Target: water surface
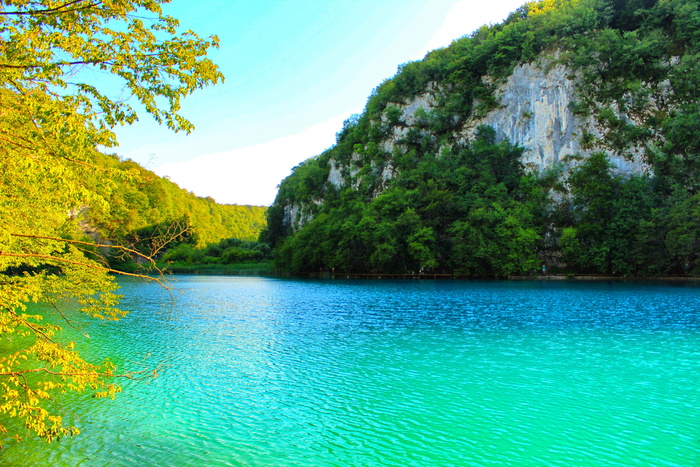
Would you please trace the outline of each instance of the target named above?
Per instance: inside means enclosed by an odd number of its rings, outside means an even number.
[[[124,280],[124,306],[133,312],[119,323],[79,323],[90,335],[90,354],[109,357],[127,370],[143,370],[141,377],[123,384],[124,392],[113,401],[96,401],[84,396],[62,401],[63,410],[83,434],[50,445],[31,440],[5,446],[0,453],[1,465],[346,466],[543,466],[685,466],[700,465],[700,288],[692,284],[639,283],[284,280],[264,278],[182,276],[175,279],[172,296],[155,284]]]

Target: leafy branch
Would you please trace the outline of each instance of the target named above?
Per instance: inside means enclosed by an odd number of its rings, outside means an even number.
[[[96,2],[90,2],[89,4],[74,8],[69,8],[71,6],[85,2],[85,0],[74,0],[53,8],[38,10],[16,11],[0,12],[0,16],[20,16],[25,15],[34,16],[45,15],[64,14],[64,13],[81,11],[87,9],[97,6],[103,3],[102,1]]]

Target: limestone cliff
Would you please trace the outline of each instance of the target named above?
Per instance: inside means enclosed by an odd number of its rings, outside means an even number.
[[[618,174],[649,173],[650,167],[644,158],[645,144],[634,145],[622,153],[611,151],[605,144],[605,129],[593,115],[581,116],[574,111],[579,98],[577,91],[578,73],[551,58],[515,66],[511,75],[496,86],[495,95],[499,106],[481,115],[467,119],[454,129],[455,142],[467,143],[482,124],[494,128],[498,141],[508,141],[524,148],[521,162],[529,171],[544,171],[555,166],[562,167],[564,175],[568,169],[595,152],[605,151]],[[378,177],[374,195],[378,195],[396,174],[391,156],[406,151],[405,138],[412,129],[426,135],[430,134],[421,123],[423,117],[438,108],[441,88],[432,82],[427,91],[416,96],[406,103],[392,105],[400,110],[399,125],[390,125],[390,132],[379,142],[384,154],[381,170],[376,160],[369,163],[373,169],[366,176]],[[359,149],[345,162],[331,156],[326,182],[339,189],[346,187],[357,188],[362,182],[361,170],[364,161]],[[322,196],[309,203],[289,203],[285,205],[285,224],[297,229],[313,218],[314,209],[324,202]],[[618,111],[618,117],[634,125],[633,119],[625,113]],[[581,140],[584,133],[592,137],[594,143],[587,145]],[[386,112],[381,117],[381,123],[385,125],[389,122]],[[649,105],[655,105],[652,98]]]
[[[700,228],[694,214],[700,210],[700,3],[690,0],[543,0],[518,9],[502,24],[484,27],[421,59],[401,66],[395,76],[380,84],[372,93],[362,114],[348,118],[331,149],[302,163],[282,183],[275,203],[267,210],[268,226],[265,239],[276,246],[282,267],[300,271],[329,267],[357,272],[426,270],[457,271],[477,275],[499,275],[530,271],[539,262],[574,271],[631,274],[689,270],[698,255]]]
[[[548,61],[543,65],[532,63],[516,66],[512,74],[497,91],[500,107],[491,111],[484,117],[470,121],[461,131],[471,137],[475,128],[483,124],[493,127],[499,140],[505,139],[524,148],[522,162],[528,169],[541,171],[566,161],[568,156],[576,155],[585,157],[594,152],[607,150],[603,145],[582,146],[582,135],[586,133],[594,135],[599,142],[604,137],[599,122],[592,116],[582,117],[575,114],[573,109],[579,98],[577,94],[577,74],[562,64],[553,65]],[[609,157],[612,162],[621,173],[638,173],[648,171],[648,166],[642,158],[643,147],[635,147],[623,156],[612,152]],[[620,112],[621,119],[630,120],[629,116]]]

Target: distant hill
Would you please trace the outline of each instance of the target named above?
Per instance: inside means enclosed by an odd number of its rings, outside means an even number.
[[[160,177],[130,160],[122,161],[115,156],[101,155],[101,160],[96,161],[104,171],[95,170],[95,179],[88,183],[106,202],[107,209],[98,204],[87,206],[80,215],[83,225],[101,237],[111,239],[125,239],[140,229],[184,219],[194,234],[193,243],[200,248],[227,238],[255,240],[266,225],[265,213],[266,207],[258,206],[217,204],[212,198],[202,198],[180,187],[166,178]]]
[[[547,272],[640,275],[700,273],[700,93],[700,3],[694,0],[549,0],[525,4],[499,25],[485,26],[416,62],[401,65],[396,75],[377,86],[362,113],[347,119],[333,148],[300,164],[281,184],[276,200],[267,212],[268,226],[262,238],[274,246],[279,266],[293,272],[351,272],[400,273],[425,271],[493,276]]]

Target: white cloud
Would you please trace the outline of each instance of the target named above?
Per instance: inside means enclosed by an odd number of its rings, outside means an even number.
[[[231,204],[269,205],[274,201],[279,183],[290,174],[291,169],[302,161],[319,154],[335,143],[335,134],[341,130],[346,115],[332,118],[312,126],[296,134],[253,146],[224,152],[204,155],[186,161],[163,164],[154,168],[154,172],[161,176],[167,176],[174,182],[200,196],[210,196],[220,203]]]

